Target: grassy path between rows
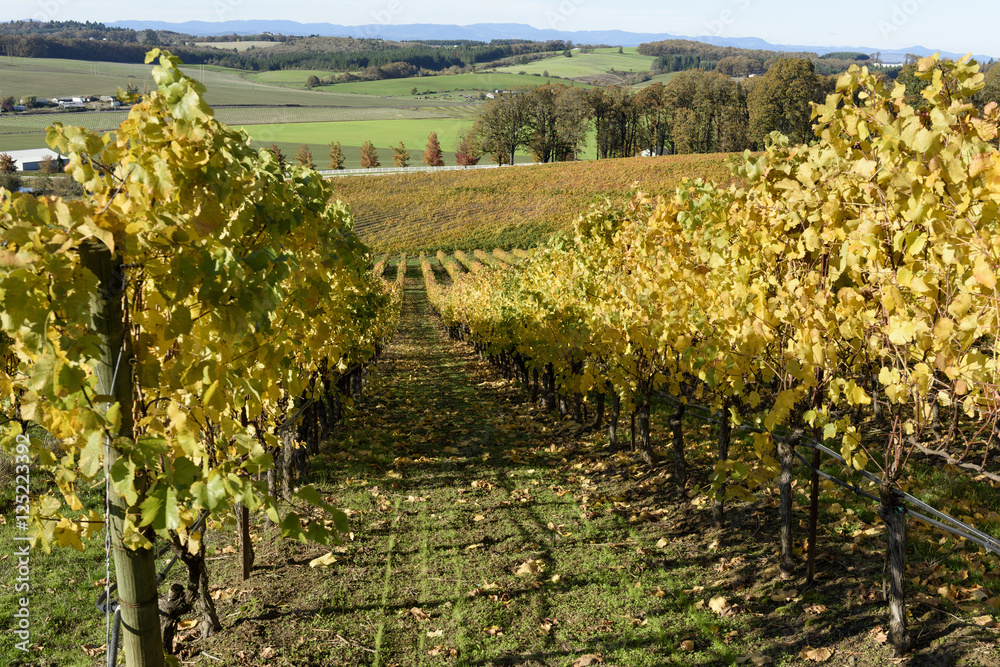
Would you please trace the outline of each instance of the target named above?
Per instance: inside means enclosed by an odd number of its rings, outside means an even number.
[[[331,551],[329,547],[283,543],[274,530],[256,526],[257,558],[251,581],[238,583],[232,556],[213,561],[211,576],[225,630],[205,642],[186,642],[181,654],[184,664],[271,665],[474,665],[491,666],[811,664],[801,652],[818,647],[831,647],[827,665],[883,665],[890,652],[873,635],[884,609],[859,583],[874,584],[879,558],[845,560],[840,549],[820,560],[820,584],[809,591],[773,594],[789,585],[776,579],[773,503],[742,504],[731,510],[732,531],[714,534],[704,505],[675,499],[666,466],[649,472],[632,454],[608,454],[604,433],[589,433],[525,403],[519,390],[496,376],[462,344],[448,340],[428,304],[417,266],[409,267],[401,328],[367,385],[364,397],[335,439],[313,462],[311,480],[334,505],[350,513],[351,530],[331,567],[310,567],[310,561]],[[692,452],[711,446],[711,430],[692,425]],[[708,470],[692,455],[692,477],[703,484]],[[968,637],[974,651],[990,651],[979,639]],[[215,549],[231,542],[231,535],[220,535]],[[921,649],[933,658],[933,643]]]

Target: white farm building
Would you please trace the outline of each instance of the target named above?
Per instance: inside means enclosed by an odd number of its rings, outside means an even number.
[[[57,153],[47,148],[38,149],[9,151],[0,151],[9,155],[14,159],[19,171],[38,171],[42,160],[46,157],[50,157],[58,162],[62,158],[65,165],[65,157],[61,156]]]

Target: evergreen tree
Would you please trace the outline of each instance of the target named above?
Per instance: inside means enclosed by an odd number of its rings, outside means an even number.
[[[329,156],[330,159],[329,168],[335,170],[344,170],[344,165],[345,157],[339,141],[335,142],[331,142]]]
[[[379,167],[380,163],[378,157],[377,152],[373,144],[369,141],[365,141],[361,146],[360,157],[360,162],[361,168],[372,168]]]
[[[470,166],[478,164],[481,157],[481,151],[472,132],[462,132],[459,137],[459,142],[456,151],[456,163],[461,166]]]
[[[431,132],[428,138],[427,145],[424,153],[423,160],[426,165],[433,166],[443,166],[444,163],[441,149],[436,132]]]
[[[272,144],[268,149],[277,159],[282,169],[285,169],[287,165],[287,160],[280,148],[276,144]]]
[[[296,154],[295,158],[298,165],[312,169],[317,168],[313,161],[311,152],[307,145],[303,144]]]
[[[403,142],[399,142],[398,147],[391,147],[393,155],[393,166],[403,168],[407,167],[410,159],[409,153],[404,146]]]

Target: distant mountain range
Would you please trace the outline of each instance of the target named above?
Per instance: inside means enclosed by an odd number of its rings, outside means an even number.
[[[716,45],[776,51],[824,53],[847,51],[869,53],[881,52],[883,62],[901,62],[907,53],[924,56],[933,54],[936,50],[916,45],[905,49],[881,49],[873,47],[843,46],[818,46],[773,44],[758,38],[727,38],[712,36],[684,36],[665,33],[635,33],[616,30],[592,31],[565,31],[535,28],[525,24],[510,23],[506,24],[486,23],[463,26],[434,24],[411,24],[399,25],[377,24],[346,26],[327,23],[302,23],[285,20],[253,20],[214,22],[192,21],[180,23],[130,20],[113,22],[106,25],[142,30],[147,29],[173,31],[197,36],[250,35],[266,32],[277,34],[301,36],[313,35],[364,38],[381,38],[394,41],[415,40],[476,40],[488,42],[493,39],[566,40],[581,44],[602,44],[628,46],[636,46],[641,43],[671,39],[688,39]],[[965,54],[942,52],[943,57],[958,58]],[[990,56],[976,55],[977,60],[988,61]]]

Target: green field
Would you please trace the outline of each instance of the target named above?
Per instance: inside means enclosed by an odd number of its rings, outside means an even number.
[[[0,94],[19,98],[28,94],[46,98],[81,95],[114,95],[119,88],[125,89],[130,82],[144,92],[153,87],[150,65],[94,62],[52,59],[0,58]],[[212,66],[191,65],[181,68],[191,77],[204,83],[207,89],[206,100],[213,106],[232,104],[271,105],[342,106],[364,107],[379,106],[423,106],[429,103],[411,99],[398,101],[386,100],[374,101],[370,95],[356,95],[348,90],[297,89],[254,81],[242,71]]]
[[[560,55],[522,65],[513,65],[496,69],[502,73],[513,73],[524,72],[528,74],[542,74],[547,71],[551,77],[574,78],[604,74],[613,69],[617,72],[640,72],[649,71],[656,58],[649,56],[643,56],[627,50],[621,54],[617,54],[617,48],[611,49],[597,49],[595,53],[585,55],[575,51],[570,59]]]
[[[292,140],[266,129],[264,144],[300,144],[327,145],[329,132],[343,142],[350,163],[355,152],[348,149],[352,142],[339,136],[343,130],[358,138],[355,147],[368,138],[380,146],[394,145],[401,139],[409,146],[418,138],[421,151],[431,126],[441,134],[445,150],[449,150],[459,129],[472,123],[479,105],[464,102],[418,99],[407,94],[413,83],[407,84],[404,99],[394,99],[339,90],[334,85],[325,91],[296,90],[280,83],[309,75],[309,71],[289,71],[266,73],[274,83],[263,83],[253,80],[263,75],[244,76],[248,73],[214,66],[191,66],[183,68],[190,76],[205,83],[207,101],[214,106],[219,120],[233,126],[271,126],[283,124],[350,122],[352,127],[318,134],[314,128],[291,131]],[[45,97],[91,94],[112,94],[131,83],[143,91],[152,87],[151,66],[142,64],[98,63],[71,60],[4,58],[0,60],[0,95],[19,97],[26,95]],[[5,114],[0,117],[0,152],[45,147],[45,128],[55,122],[85,127],[97,131],[108,131],[117,127],[126,116],[126,112],[94,112]],[[425,120],[418,136],[408,132],[397,138],[398,128],[391,121]],[[358,124],[377,123],[366,131],[361,131]],[[426,77],[422,81],[452,79],[456,77]],[[537,82],[538,77],[513,77]],[[447,119],[459,119],[459,126]],[[392,134],[381,134],[391,128]]]
[[[229,126],[303,123],[362,122],[408,119],[439,119],[449,114],[449,109],[440,107],[417,109],[382,107],[224,107],[215,109],[217,119]],[[22,114],[0,114],[0,151],[40,148],[45,146],[45,129],[56,121],[71,126],[78,126],[97,131],[109,131],[115,129],[129,114],[124,111],[111,112],[77,112]]]
[[[410,97],[410,91],[415,87],[419,91],[417,96],[458,91],[466,91],[470,93],[487,92],[497,89],[508,89],[524,86],[534,87],[547,82],[535,76],[504,73],[481,73],[437,76],[341,83],[322,86],[316,89],[340,93],[358,93],[376,96],[398,96]]]
[[[196,45],[204,47],[228,50],[246,51],[252,48],[256,49],[261,48],[266,48],[273,47],[281,42],[261,41],[237,41],[235,42],[196,42]]]
[[[426,145],[428,134],[436,131],[443,150],[454,151],[459,133],[463,128],[471,128],[473,122],[466,120],[440,118],[432,119],[380,120],[348,122],[247,125],[243,127],[254,140],[265,144],[278,143],[327,145],[332,141],[339,141],[346,146],[359,146],[365,141],[371,141],[379,151],[383,166],[391,166],[391,153],[388,146],[395,146],[401,140],[407,148],[423,150]]]
[[[245,79],[262,84],[280,85],[294,87],[305,88],[307,79],[311,76],[316,76],[322,78],[330,76],[333,72],[326,70],[277,70],[271,71],[249,73],[245,74]]]
[[[647,81],[632,86],[633,89],[641,89],[658,82],[665,84],[681,72],[670,72],[664,74],[656,75]]]

